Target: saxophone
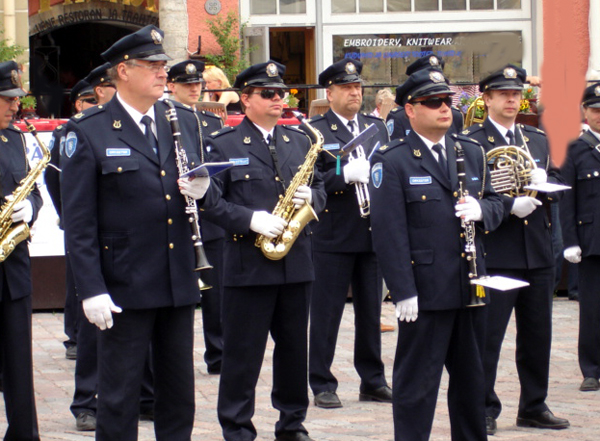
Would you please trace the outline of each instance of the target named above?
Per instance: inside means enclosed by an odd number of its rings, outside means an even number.
[[[254,245],[260,248],[264,256],[271,260],[279,260],[286,256],[302,230],[312,219],[319,220],[310,203],[305,203],[300,209],[296,210],[292,198],[299,186],[308,184],[313,173],[315,164],[318,157],[323,148],[324,142],[324,138],[322,134],[308,123],[299,112],[294,115],[309,129],[317,141],[311,145],[304,162],[290,184],[284,195],[280,195],[279,200],[272,214],[281,218],[289,223],[281,235],[271,239],[263,235],[258,235]]]
[[[10,198],[4,203],[0,209],[0,262],[4,262],[20,242],[30,237],[30,230],[28,224],[22,221],[14,226],[11,217],[17,204],[25,200],[34,189],[38,178],[42,173],[50,161],[51,155],[49,150],[38,136],[36,128],[28,121],[24,120],[30,133],[35,137],[42,150],[43,156],[20,183],[12,194],[12,198]]]

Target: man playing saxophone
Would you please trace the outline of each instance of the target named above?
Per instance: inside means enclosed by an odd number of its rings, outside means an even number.
[[[34,392],[32,359],[31,296],[32,292],[30,262],[27,240],[23,240],[8,254],[3,255],[4,260],[0,264],[0,356],[2,360],[3,392],[7,410],[8,427],[4,439],[39,441]],[[15,61],[0,62],[0,196],[2,196],[2,238],[4,239],[6,232],[19,223],[33,224],[42,205],[42,199],[35,183],[32,188],[23,188],[28,194],[19,195],[25,199],[17,203],[9,210],[9,196],[18,197],[14,193],[30,172],[26,154],[25,136],[11,122],[19,107],[19,97],[26,95],[21,86],[20,71]]]
[[[382,282],[371,240],[370,219],[363,216],[359,206],[367,203],[370,164],[367,158],[376,144],[385,145],[389,139],[383,119],[359,113],[362,102],[362,63],[344,58],[330,66],[319,75],[319,82],[326,90],[331,109],[323,115],[313,117],[310,122],[323,134],[325,141],[324,151],[320,154],[317,165],[322,173],[327,195],[327,204],[320,221],[314,228],[314,258],[316,275],[311,302],[309,369],[309,383],[314,395],[315,405],[324,408],[338,408],[343,406],[337,394],[338,381],[331,371],[339,328],[350,286],[355,314],[355,367],[360,377],[359,400],[364,401],[391,402],[391,391],[386,382],[381,354],[381,335],[380,326]],[[351,153],[353,160],[341,154],[340,148],[372,123],[380,130],[360,147],[363,154]],[[356,193],[362,195],[358,201]]]
[[[223,266],[224,282],[222,305],[223,351],[218,406],[218,414],[225,441],[253,441],[258,434],[251,420],[254,412],[254,390],[260,371],[269,332],[274,339],[272,403],[281,414],[275,428],[276,441],[307,441],[311,439],[303,425],[308,405],[307,378],[307,331],[309,296],[314,274],[310,227],[303,228],[287,254],[275,261],[263,253],[265,249],[256,247],[257,235],[270,239],[280,236],[288,223],[279,215],[271,214],[280,200],[289,200],[291,204],[282,210],[294,210],[310,203],[317,214],[323,209],[326,197],[319,173],[312,169],[306,185],[295,187],[297,172],[306,168],[308,159],[316,157],[317,142],[312,146],[309,138],[299,130],[277,124],[283,109],[284,84],[282,78],[286,66],[271,61],[251,66],[238,75],[234,87],[241,89],[241,101],[246,116],[239,126],[225,128],[207,139],[207,146],[211,161],[232,161],[236,165],[218,175],[221,188],[221,195],[213,204],[205,203],[204,217],[226,229]]]

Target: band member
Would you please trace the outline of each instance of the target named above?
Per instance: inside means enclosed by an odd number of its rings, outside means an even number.
[[[396,102],[399,106],[391,110],[386,120],[386,124],[392,140],[404,138],[410,133],[411,129],[410,123],[404,108],[401,104],[401,99],[398,95],[401,85],[396,90]],[[434,69],[443,72],[445,61],[434,55],[429,55],[420,58],[409,65],[406,70],[406,75],[409,76],[415,72],[422,69]],[[455,107],[451,106],[452,120],[452,124],[449,130],[449,134],[459,133],[463,130],[464,119],[462,113]]]
[[[560,204],[564,246],[564,256],[570,263],[579,263],[579,332],[578,355],[580,368],[584,378],[580,386],[580,391],[596,391],[600,389],[600,358],[599,354],[600,342],[600,300],[598,293],[600,270],[600,248],[596,240],[599,223],[594,221],[594,216],[599,202],[596,183],[600,174],[600,84],[595,83],[585,89],[582,105],[584,118],[589,127],[578,139],[569,145],[565,162],[562,167],[561,172],[566,184],[572,187],[572,191],[567,191]]]
[[[205,348],[204,359],[207,365],[208,374],[219,374],[221,369],[222,348],[223,348],[221,321],[222,271],[224,230],[213,223],[202,220],[202,235],[207,258],[213,267],[213,269],[202,274],[202,279],[209,288],[202,290],[201,310]],[[167,85],[174,100],[194,108],[200,97],[202,90],[202,75],[205,66],[202,61],[192,60],[186,60],[170,67]],[[203,110],[196,113],[201,123],[203,141],[210,134],[222,128],[224,123],[221,118],[211,112]]]
[[[209,184],[208,178],[180,179],[175,157],[173,135],[166,117],[167,104],[159,101],[166,86],[168,57],[162,47],[163,31],[151,25],[122,38],[101,55],[111,64],[109,74],[118,91],[110,103],[87,110],[68,121],[64,152],[66,156],[62,178],[63,213],[67,243],[78,291],[86,317],[102,330],[98,336],[98,355],[99,369],[96,440],[137,440],[140,388],[148,347],[152,347],[155,391],[154,420],[156,440],[190,439],[194,420],[193,324],[195,307],[200,297],[195,269],[196,265],[186,200],[183,196],[202,198]],[[181,128],[181,139],[191,166],[201,161],[199,126],[193,111],[177,104],[177,114]]]
[[[511,314],[514,308],[517,325],[517,336],[516,361],[521,390],[516,426],[556,429],[564,429],[570,425],[566,419],[555,417],[545,403],[548,390],[552,319],[551,315],[554,281],[554,265],[551,234],[547,215],[543,205],[559,200],[560,194],[538,193],[537,197],[527,196],[513,197],[502,195],[505,211],[503,223],[495,232],[485,235],[486,264],[490,273],[523,280],[531,284],[526,287],[505,292],[491,291],[491,304],[487,310],[487,327],[484,356],[484,365],[486,380],[486,421],[488,433],[493,434],[497,429],[496,421],[501,411],[501,402],[494,389],[501,347]],[[526,73],[524,69],[509,65],[480,81],[479,86],[489,115],[484,123],[473,125],[463,133],[481,143],[487,152],[497,147],[515,145],[531,155],[536,164],[531,173],[531,184],[542,184],[547,181],[557,183],[563,182],[558,171],[549,161],[549,146],[544,132],[536,128],[515,123],[519,110]]]
[[[339,329],[350,286],[355,315],[354,365],[361,379],[359,401],[391,402],[391,391],[386,382],[383,363],[381,359],[381,333],[380,326],[382,282],[372,244],[369,217],[361,217],[356,192],[366,187],[371,173],[368,157],[376,143],[387,144],[389,139],[385,125],[381,119],[359,112],[362,102],[362,81],[360,77],[362,65],[359,61],[343,59],[331,65],[319,75],[319,84],[326,88],[330,109],[326,114],[312,118],[311,124],[324,135],[325,148],[316,164],[322,173],[328,202],[319,222],[313,226],[315,275],[310,312],[309,383],[314,395],[315,406],[326,408],[340,408],[342,404],[337,394],[338,380],[331,371]],[[377,134],[362,145],[363,155],[353,152],[354,161],[346,157],[339,159],[341,147],[372,123],[379,129]]]
[[[487,178],[487,167],[483,150],[479,144],[463,136],[448,134],[452,123],[451,108],[451,91],[442,73],[434,68],[414,72],[399,89],[398,97],[404,106],[412,128],[408,136],[381,148],[374,156],[370,188],[372,201],[371,219],[374,246],[399,319],[398,336],[393,375],[393,416],[396,441],[428,440],[430,434],[442,372],[445,365],[450,377],[448,404],[453,440],[486,440],[484,405],[484,379],[475,323],[486,307],[467,308],[471,288],[468,275],[470,270],[465,249],[461,220],[475,223],[476,268],[479,274],[485,274],[482,242],[483,230],[492,230],[501,223],[503,210],[501,200],[493,191]],[[463,147],[467,188],[470,195],[458,201],[457,154],[454,147],[457,142]]]
[[[4,440],[26,440],[39,441],[38,427],[34,394],[32,347],[31,299],[32,291],[30,260],[27,241],[20,242],[0,265],[1,288],[0,295],[0,358],[2,365],[3,392],[8,426],[5,435]],[[0,62],[0,144],[2,151],[0,158],[1,193],[3,212],[9,196],[16,197],[13,193],[30,171],[26,154],[27,149],[24,136],[11,122],[19,107],[19,98],[27,93],[22,89],[19,67],[15,61]],[[12,228],[21,223],[32,225],[35,221],[42,205],[42,199],[35,183],[33,190],[21,201],[15,203],[7,225],[2,225],[2,240],[5,241],[8,227]]]
[[[222,188],[222,195],[213,205],[205,203],[205,217],[226,229],[224,252],[224,278],[222,318],[224,344],[218,404],[218,415],[225,441],[247,441],[256,439],[257,433],[251,420],[254,412],[255,391],[269,334],[274,339],[272,404],[281,413],[275,429],[276,441],[311,441],[303,425],[308,405],[307,378],[307,332],[309,297],[314,274],[310,227],[303,228],[288,253],[280,260],[270,260],[256,245],[257,237],[274,238],[282,234],[287,223],[282,217],[271,214],[283,193],[289,196],[296,209],[310,203],[317,213],[323,209],[326,197],[320,175],[309,163],[309,185],[290,185],[311,147],[310,139],[300,130],[277,124],[283,110],[284,85],[282,78],[286,66],[271,61],[251,66],[237,76],[234,87],[241,89],[241,101],[245,111],[245,118],[238,126],[225,128],[209,138],[208,147],[211,161],[233,161],[236,165],[218,175]]]
[[[94,96],[98,105],[103,105],[109,102],[113,97],[116,92],[116,88],[110,77],[108,75],[108,70],[111,68],[110,63],[107,62],[97,67],[91,71],[85,79],[90,85],[92,87]]]

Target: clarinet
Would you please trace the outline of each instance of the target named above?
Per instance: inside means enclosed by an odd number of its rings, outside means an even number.
[[[475,225],[473,221],[466,221],[461,218],[461,224],[465,241],[464,251],[469,265],[469,272],[468,277],[471,282],[479,278],[477,270],[477,266],[476,259],[477,257],[475,239]],[[464,160],[464,151],[459,142],[455,142],[457,172],[459,185],[458,196],[458,201],[463,201],[465,197],[469,195],[466,176]],[[485,296],[485,290],[483,286],[470,283],[470,298],[469,303],[465,306],[470,307],[482,306],[486,304],[482,300]]]
[[[186,208],[185,212],[189,216],[188,220],[190,224],[192,232],[192,239],[194,247],[196,259],[195,271],[198,271],[213,268],[208,261],[204,250],[199,223],[199,219],[197,205],[195,199],[189,196],[184,196],[186,201]],[[177,166],[180,177],[189,171],[188,160],[186,152],[181,143],[181,133],[176,110],[174,104],[169,100],[163,100],[169,108],[166,112],[166,116],[170,124],[174,142],[175,154]],[[200,279],[200,285],[201,289],[206,289],[211,288],[205,286]]]

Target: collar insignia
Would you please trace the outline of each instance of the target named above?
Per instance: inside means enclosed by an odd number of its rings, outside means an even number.
[[[331,126],[331,130],[333,131],[337,131],[338,129],[336,124],[332,124]]]
[[[7,141],[8,143],[8,139],[3,135],[1,135],[0,138],[2,141],[6,143]]]
[[[249,137],[245,137],[243,141],[244,144],[251,144],[251,138]]]
[[[494,137],[492,136],[488,136],[488,140],[490,143],[494,143],[495,141],[494,142]]]
[[[158,31],[154,29],[151,32],[151,36],[153,40],[154,44],[158,45],[162,43],[162,37]]]
[[[287,143],[289,143],[290,140],[289,139],[286,135],[284,135],[282,136],[284,141]]]
[[[266,67],[266,72],[269,78],[270,77],[274,77],[278,76],[278,71],[277,66],[273,63],[269,63]]]
[[[421,157],[421,153],[420,149],[414,149],[413,151],[413,155],[416,157]]]
[[[503,73],[505,78],[511,79],[515,79],[517,77],[517,73],[515,69],[510,67],[508,67],[504,69]]]
[[[467,135],[468,135],[469,131],[468,129],[467,129],[463,131],[462,134]]]
[[[207,122],[203,120],[202,122],[202,126],[204,127],[207,127],[208,126]]]
[[[347,74],[356,74],[356,67],[353,63],[349,62],[345,65],[345,70]]]
[[[113,128],[116,129],[121,129],[122,125],[121,120],[114,120],[113,123]]]
[[[523,136],[523,138],[525,142],[529,142],[529,138],[525,136]]]
[[[73,118],[78,119],[82,117],[83,117],[83,113],[77,113],[77,114],[73,116]]]
[[[186,74],[195,74],[197,71],[196,67],[194,64],[190,63],[186,65],[185,70]]]

